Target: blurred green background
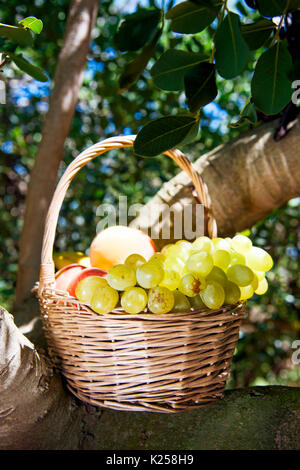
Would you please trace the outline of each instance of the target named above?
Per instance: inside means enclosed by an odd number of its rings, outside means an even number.
[[[21,231],[28,180],[39,142],[57,58],[61,46],[69,1],[40,0],[17,2],[12,0],[0,6],[1,22],[14,25],[22,18],[32,15],[42,19],[44,28],[33,50],[25,50],[24,54],[47,72],[50,79],[47,83],[36,82],[12,66],[5,68],[2,74],[6,81],[6,104],[0,107],[0,287],[0,304],[10,310],[15,292],[18,255],[18,243]],[[289,201],[287,205],[275,211],[254,227],[250,227],[253,243],[268,250],[274,259],[274,268],[267,275],[270,290],[263,296],[254,296],[248,303],[248,318],[244,323],[233,363],[229,388],[273,384],[300,386],[300,366],[292,364],[293,342],[300,337],[299,257],[300,239],[300,198]],[[146,70],[137,83],[122,95],[118,94],[118,78],[124,66],[134,54],[118,54],[113,47],[113,37],[120,19],[124,13],[134,11],[136,2],[109,1],[100,1],[99,13],[71,131],[66,142],[64,159],[59,175],[80,151],[107,136],[135,133],[150,118],[173,113],[180,106],[185,108],[181,95],[159,91],[152,83]],[[100,220],[96,213],[99,203],[117,203],[119,195],[127,195],[129,204],[147,202],[163,184],[180,171],[171,160],[165,157],[141,159],[128,150],[109,153],[87,165],[75,178],[68,193],[61,212],[54,250],[86,251],[96,232],[96,226]],[[236,120],[249,95],[253,58],[247,69],[239,79],[219,81],[220,91],[216,100],[203,108],[200,134],[196,142],[183,148],[192,160],[247,129],[247,123],[238,129],[227,128],[227,124]],[[191,38],[166,32],[157,51],[157,57],[167,48],[176,46],[180,42],[181,48],[199,53],[210,47],[211,33],[209,29]]]

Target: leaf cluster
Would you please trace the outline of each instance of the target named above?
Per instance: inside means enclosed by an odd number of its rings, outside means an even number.
[[[166,92],[177,92],[185,97],[185,110],[173,115],[166,116],[151,120],[140,130],[134,146],[137,154],[146,157],[152,157],[170,148],[190,142],[191,136],[197,136],[201,123],[201,111],[204,106],[216,99],[220,88],[217,82],[240,78],[252,61],[251,91],[237,121],[230,125],[237,128],[247,122],[254,125],[258,122],[257,111],[269,116],[276,115],[283,110],[290,101],[292,96],[293,61],[286,39],[282,38],[282,29],[288,14],[300,6],[300,1],[260,0],[255,2],[256,10],[253,14],[239,1],[240,14],[230,10],[225,0],[185,0],[169,9],[166,13],[161,9],[140,9],[136,12],[123,18],[115,37],[115,42],[120,51],[138,51],[133,60],[127,64],[120,78],[121,92],[129,88],[141,75],[152,57],[156,59],[150,70],[152,81],[157,87]],[[166,48],[160,42],[162,32],[167,26],[174,37],[175,47]],[[183,44],[186,36],[194,38],[199,50],[188,51],[178,45]],[[211,48],[208,52],[202,41],[204,31],[208,31],[211,39]],[[156,58],[158,50],[163,52]]]

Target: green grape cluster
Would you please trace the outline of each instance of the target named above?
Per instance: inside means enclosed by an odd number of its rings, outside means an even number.
[[[270,255],[263,249],[253,246],[249,238],[240,233],[232,238],[222,238],[218,237],[213,239],[203,236],[198,238],[192,243],[185,240],[180,240],[175,243],[166,245],[160,253],[156,253],[148,260],[144,259],[141,255],[133,253],[121,264],[112,267],[107,274],[106,279],[93,276],[88,277],[78,283],[76,290],[76,295],[79,300],[89,304],[97,313],[107,313],[119,306],[126,312],[135,314],[146,311],[156,314],[164,314],[170,312],[185,312],[201,308],[216,309],[228,304],[234,305],[251,297],[255,294],[262,295],[268,290],[268,284],[265,273],[273,267],[273,261]]]

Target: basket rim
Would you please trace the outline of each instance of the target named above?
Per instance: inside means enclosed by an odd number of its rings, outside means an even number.
[[[32,292],[36,294],[39,300],[47,300],[51,297],[58,301],[62,301],[70,305],[71,304],[75,307],[76,311],[72,310],[72,314],[76,313],[86,315],[87,312],[95,318],[100,317],[113,320],[137,320],[174,321],[182,319],[192,319],[192,317],[199,319],[198,314],[203,314],[203,321],[205,313],[205,318],[211,320],[214,315],[225,314],[229,314],[235,318],[242,318],[248,315],[244,310],[248,302],[244,301],[239,302],[236,304],[223,304],[219,309],[200,308],[192,309],[186,312],[169,312],[165,314],[157,314],[145,311],[135,314],[131,314],[124,311],[121,307],[115,309],[108,313],[96,313],[89,304],[80,301],[66,292],[59,290],[54,287],[45,287],[40,291],[39,291],[37,282]]]

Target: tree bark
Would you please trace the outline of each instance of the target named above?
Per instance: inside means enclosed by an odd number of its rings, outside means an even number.
[[[32,345],[20,332],[14,324],[12,316],[0,306],[0,450],[59,450],[66,449],[81,450],[144,450],[259,449],[300,449],[300,389],[289,387],[252,387],[247,389],[226,391],[224,399],[206,407],[173,415],[157,413],[115,411],[88,406],[78,401],[65,389],[60,377],[53,369],[47,358]]]
[[[218,235],[223,236],[230,236],[239,231],[249,228],[258,221],[262,219],[273,210],[283,205],[290,199],[300,195],[300,173],[299,156],[300,134],[300,119],[293,123],[287,136],[278,142],[273,139],[275,124],[270,122],[242,134],[236,139],[215,149],[197,159],[193,164],[207,185],[212,204],[212,209],[218,225]],[[186,204],[192,204],[195,211],[196,204],[190,187],[191,181],[185,173],[181,172],[175,177],[163,185],[160,191],[143,207],[138,217],[130,224],[150,234],[153,225],[160,236],[155,242],[159,250],[165,244],[174,240],[174,228],[171,223],[170,239],[162,239],[161,235],[164,227],[165,219],[162,215],[167,205],[175,208],[177,215],[183,213],[183,209]]]
[[[69,132],[78,97],[78,93],[82,83],[82,79],[91,38],[91,33],[97,16],[98,0],[72,0],[68,16],[63,46],[59,56],[54,81],[54,87],[50,99],[48,112],[46,116],[42,132],[42,137],[31,174],[26,201],[26,206],[23,229],[20,241],[20,250],[16,297],[16,305],[20,305],[23,300],[29,293],[38,278],[40,262],[40,257],[45,217],[56,185],[58,168],[63,157],[65,140]]]

